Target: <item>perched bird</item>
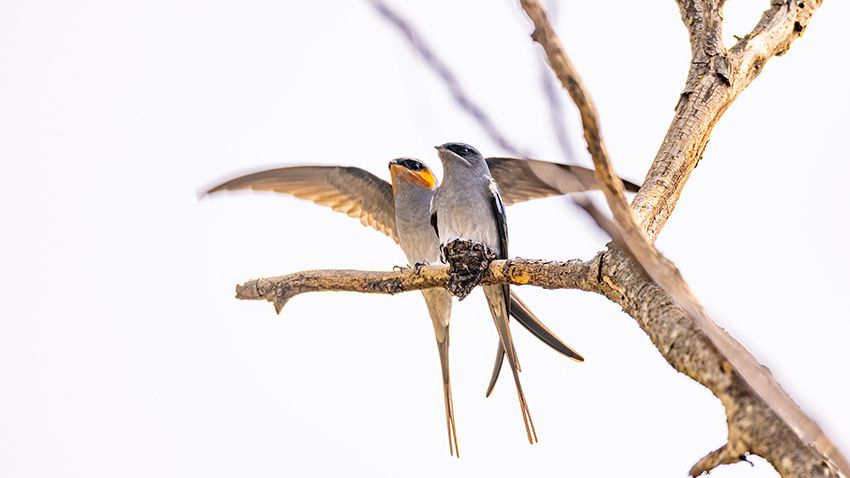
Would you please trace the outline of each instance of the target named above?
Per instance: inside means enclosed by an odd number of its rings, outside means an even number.
[[[392,185],[359,168],[336,166],[292,166],[262,171],[234,178],[210,189],[207,193],[248,189],[289,194],[318,203],[360,219],[362,223],[388,235],[400,245],[411,265],[439,261],[439,241],[429,222],[431,200],[437,187],[437,181],[429,168],[417,159],[401,158],[389,162]],[[541,161],[506,158],[488,158],[494,175],[506,184],[505,202],[509,204],[536,198],[597,188],[592,171],[585,168]],[[451,307],[451,295],[443,289],[422,290],[432,320],[442,366],[445,408],[451,453],[458,452],[448,366],[449,322]],[[517,296],[512,295],[512,313],[517,320],[542,341],[564,355],[579,361],[583,358],[557,338],[528,308]],[[636,190],[639,186],[625,182],[627,188]],[[498,375],[499,368],[494,368],[494,376]],[[497,366],[502,365],[497,355]],[[491,388],[496,379],[491,378]]]
[[[506,259],[508,255],[508,236],[504,205],[497,185],[484,158],[475,148],[463,143],[447,143],[436,147],[444,169],[443,182],[433,198],[431,208],[431,223],[438,235],[441,246],[450,248],[456,240],[470,240],[482,244],[498,259]],[[509,315],[511,311],[510,288],[509,284],[482,285],[498,334],[502,349],[507,356],[514,379],[523,419],[529,442],[533,443],[538,439],[519,377],[520,366],[509,327]],[[497,367],[502,360],[497,357]]]

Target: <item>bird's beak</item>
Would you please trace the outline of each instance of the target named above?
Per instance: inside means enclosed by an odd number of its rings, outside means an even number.
[[[431,190],[434,190],[436,187],[436,178],[430,170],[426,168],[422,170],[414,172],[413,173],[417,180],[415,181],[418,186]]]

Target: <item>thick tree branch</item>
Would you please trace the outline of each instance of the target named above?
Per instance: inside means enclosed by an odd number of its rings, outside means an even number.
[[[727,413],[728,436],[724,455],[717,450],[691,468],[693,473],[709,471],[708,465],[728,463],[734,457],[742,458],[746,453],[755,453],[769,461],[783,477],[839,476],[841,455],[821,432],[816,440],[810,440],[781,415],[790,406],[804,417],[806,422],[814,423],[804,415],[777,384],[767,369],[763,367],[722,329],[714,325],[715,331],[708,335],[698,324],[702,320],[708,320],[701,308],[683,307],[679,296],[690,292],[662,287],[642,273],[631,256],[615,247],[597,256],[600,284],[598,292],[622,306],[625,312],[634,317],[664,357],[672,366],[708,388],[720,399]],[[743,371],[761,388],[770,390],[766,400],[745,380]],[[719,456],[725,457],[728,461],[716,461]]]
[[[729,106],[762,70],[765,63],[773,56],[784,53],[807,26],[813,12],[820,4],[820,0],[773,1],[753,30],[728,51],[719,41],[721,19],[719,1],[691,1],[679,0],[683,20],[689,31],[693,55],[686,84],[675,110],[675,115],[643,184],[632,205],[644,230],[653,241],[672,213],[687,179],[702,156],[714,126]]]
[[[568,58],[543,9],[536,0],[521,0],[521,4],[536,27],[531,37],[543,46],[551,66],[580,111],[589,151],[593,157],[598,179],[607,186],[603,190],[620,228],[616,236],[647,274],[665,290],[713,347],[717,359],[756,393],[738,394],[739,401],[723,400],[730,392],[700,374],[691,375],[712,390],[724,403],[729,413],[740,408],[740,402],[756,397],[758,403],[746,408],[748,428],[743,429],[729,416],[729,444],[705,458],[691,470],[697,474],[752,451],[763,455],[785,476],[805,476],[821,468],[820,463],[828,460],[835,468],[847,470],[846,461],[814,421],[807,417],[748,351],[710,319],[674,266],[663,258],[638,230],[618,185],[599,130],[598,116],[589,95]],[[800,9],[806,22],[811,14],[804,3],[775,5],[764,16],[753,33],[739,42],[732,61],[742,64],[730,76],[728,56],[721,42],[721,1],[695,1],[679,1],[683,19],[690,32],[693,58],[688,84],[699,83],[710,72],[714,89],[726,90],[734,84],[739,86],[723,108],[759,73],[761,62],[790,46],[795,28],[788,29],[795,9]],[[675,365],[676,359],[658,348],[679,371],[687,371]],[[796,452],[797,461],[787,459],[791,451]],[[688,177],[679,178],[678,192]],[[653,327],[641,326],[652,336]],[[778,443],[775,439],[780,433],[785,439]],[[710,130],[710,126],[704,131],[706,143]],[[773,447],[765,448],[763,443],[772,443]],[[619,302],[620,294],[610,299]],[[619,251],[608,248],[616,256]],[[720,110],[710,125],[718,119]],[[630,313],[640,322],[640,316]]]

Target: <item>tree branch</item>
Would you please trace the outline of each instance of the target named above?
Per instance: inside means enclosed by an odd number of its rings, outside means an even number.
[[[614,248],[608,250],[633,270],[643,270],[663,289],[710,344],[716,362],[728,367],[730,375],[742,380],[746,393],[736,393],[737,400],[728,400],[731,390],[739,392],[730,381],[715,382],[700,368],[689,375],[712,390],[723,401],[729,416],[729,440],[727,445],[700,461],[691,471],[698,474],[752,451],[765,457],[785,476],[806,476],[815,471],[848,472],[847,462],[814,421],[807,417],[748,351],[711,320],[671,262],[663,258],[637,227],[619,186],[600,133],[598,115],[587,91],[566,54],[543,9],[536,0],[521,0],[522,7],[536,27],[531,37],[543,46],[551,66],[580,111],[589,150],[593,158],[598,178],[620,229],[616,236],[637,262],[640,268]],[[703,132],[705,146],[712,126],[735,96],[757,76],[761,63],[774,54],[787,50],[799,25],[789,27],[794,8],[801,9],[799,17],[808,21],[815,3],[807,11],[805,3],[776,5],[765,13],[753,33],[740,41],[732,57],[733,61],[744,66],[735,68],[730,76],[728,56],[721,40],[722,1],[679,1],[683,20],[689,29],[693,58],[687,84],[700,83],[708,75],[713,83],[709,93],[737,85],[737,89]],[[651,337],[657,331],[659,322],[641,322],[647,308],[630,312]],[[670,213],[688,176],[680,176],[674,186],[678,194],[667,196],[674,201],[665,215]],[[660,351],[676,369],[688,373],[677,358],[659,346]],[[624,283],[607,296],[628,310],[621,293]],[[647,283],[624,288],[628,291],[645,290]],[[757,402],[743,408],[746,412],[741,418],[741,402]],[[656,235],[663,222],[654,222]],[[833,468],[821,466],[824,461],[830,462]],[[623,278],[634,281],[636,276],[631,274]],[[664,327],[672,322],[662,321],[660,325]],[[782,435],[782,441],[776,442],[777,435]],[[657,300],[640,304],[657,304]],[[600,276],[605,271],[600,264]],[[788,460],[792,454],[798,460]]]
[[[727,415],[728,438],[724,447],[729,457],[741,457],[748,453],[758,454],[770,462],[783,477],[840,476],[842,457],[821,431],[814,441],[794,426],[800,419],[787,420],[784,415],[791,408],[807,423],[816,424],[805,416],[775,381],[767,369],[763,367],[724,330],[711,322],[714,331],[709,334],[699,324],[709,320],[702,308],[683,307],[680,295],[690,292],[662,287],[642,273],[631,256],[616,247],[610,248],[596,257],[600,280],[599,293],[622,306],[625,312],[633,317],[671,366],[705,386],[721,400]],[[708,463],[722,464],[727,462],[710,462],[707,457],[694,466],[691,471],[703,472]],[[762,390],[771,392],[762,396],[744,378],[745,374]]]
[[[236,298],[246,300],[266,300],[273,303],[278,314],[291,297],[308,292],[343,291],[369,293],[392,294],[437,287],[446,288],[449,276],[448,266],[425,266],[420,268],[409,268],[392,272],[340,270],[325,270],[307,271],[276,277],[251,280],[236,287]],[[534,285],[546,288],[579,289],[589,290],[593,287],[588,285],[595,277],[595,270],[589,269],[589,265],[577,260],[565,262],[518,259],[493,261],[481,283],[489,284],[506,282],[517,285]]]
[[[588,92],[577,72],[565,52],[547,17],[543,7],[535,0],[521,0],[522,7],[536,27],[531,37],[543,47],[552,69],[572,98],[579,110],[584,131],[584,136],[596,169],[597,177],[603,186],[602,189],[615,218],[621,224],[634,224],[632,213],[625,201],[623,185],[616,175],[608,158],[607,150],[601,136],[596,109]]]
[[[672,213],[690,174],[702,156],[714,126],[729,106],[762,70],[765,63],[773,56],[784,53],[807,26],[813,12],[821,4],[820,0],[774,1],[751,32],[744,37],[730,50],[725,50],[719,40],[722,2],[706,0],[702,1],[678,0],[683,20],[689,31],[693,55],[686,84],[675,110],[675,115],[643,184],[632,205],[644,230],[650,239],[654,240]]]
[[[727,446],[725,446],[715,450],[701,459],[693,466],[689,472],[691,476],[698,476],[704,473],[708,473],[718,466],[725,464],[733,464],[742,461],[746,461],[746,458],[744,454],[739,454],[735,455]]]

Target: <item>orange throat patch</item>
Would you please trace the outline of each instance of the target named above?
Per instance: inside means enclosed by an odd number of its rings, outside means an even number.
[[[425,169],[418,171],[413,171],[403,167],[394,165],[392,168],[392,175],[393,189],[395,190],[397,180],[404,181],[426,189],[434,189],[436,185],[436,180],[433,174],[429,169]]]

